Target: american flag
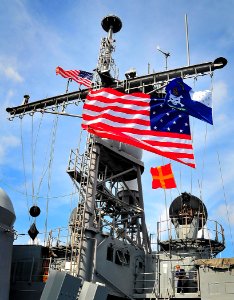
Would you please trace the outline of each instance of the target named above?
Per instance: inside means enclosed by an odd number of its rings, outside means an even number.
[[[85,71],[79,70],[65,70],[58,66],[56,69],[56,75],[60,74],[62,77],[71,79],[77,82],[78,83],[82,84],[88,87],[91,87],[93,76],[93,74]]]
[[[189,119],[188,115],[169,107],[163,99],[151,99],[149,95],[143,93],[125,94],[110,88],[104,88],[97,90],[91,90],[87,96],[83,109],[82,122],[82,127],[92,133],[103,138],[108,138],[129,144],[152,152],[187,165],[194,168],[195,166],[189,123]]]

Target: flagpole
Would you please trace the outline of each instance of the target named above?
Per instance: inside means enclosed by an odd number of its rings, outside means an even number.
[[[67,92],[68,94],[69,84],[71,80],[71,78],[69,78],[67,82],[66,90],[66,94]]]
[[[188,31],[188,23],[187,14],[185,14],[185,24],[186,38],[186,42],[187,58],[187,65],[190,66],[190,53],[189,46]]]

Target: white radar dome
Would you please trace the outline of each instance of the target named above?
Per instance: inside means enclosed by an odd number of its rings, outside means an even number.
[[[6,226],[11,227],[14,223],[16,218],[15,213],[12,202],[11,201],[9,197],[6,193],[1,187],[0,190],[0,223],[4,224],[2,225],[8,225]]]

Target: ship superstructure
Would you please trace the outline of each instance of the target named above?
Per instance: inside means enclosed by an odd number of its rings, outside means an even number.
[[[88,299],[92,300],[131,299],[221,299],[232,299],[234,282],[233,259],[223,260],[215,258],[225,247],[224,232],[222,226],[215,221],[209,221],[206,206],[198,197],[185,192],[172,201],[169,210],[169,219],[158,222],[156,239],[157,249],[152,250],[152,237],[148,232],[145,219],[144,205],[141,176],[144,171],[144,164],[142,160],[142,150],[126,144],[88,134],[77,149],[71,150],[67,170],[68,174],[78,190],[78,201],[71,214],[68,229],[68,242],[64,244],[58,234],[57,242],[51,242],[53,236],[50,236],[46,245],[14,245],[11,280],[11,299]],[[214,61],[142,76],[138,77],[133,69],[128,72],[125,80],[117,80],[112,55],[114,44],[113,34],[118,32],[122,27],[122,21],[116,16],[107,16],[102,21],[102,27],[107,33],[107,38],[102,38],[93,89],[104,87],[110,87],[126,93],[139,92],[155,94],[160,98],[164,93],[165,82],[177,77],[187,78],[194,75],[205,74],[225,66],[227,62],[225,58],[218,58]],[[12,118],[32,112],[49,111],[53,108],[66,105],[70,101],[84,102],[89,90],[84,90],[26,103],[21,106],[7,109]]]

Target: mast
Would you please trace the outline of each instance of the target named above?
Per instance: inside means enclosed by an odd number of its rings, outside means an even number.
[[[70,158],[67,172],[78,187],[79,193],[78,207],[74,211],[70,222],[71,234],[71,274],[80,276],[87,281],[92,281],[95,262],[95,253],[100,235],[104,233],[104,229],[108,231],[108,235],[119,240],[125,241],[140,249],[144,249],[146,253],[150,251],[150,244],[145,221],[144,206],[141,182],[141,175],[144,169],[143,164],[140,160],[142,151],[139,154],[134,147],[118,143],[111,145],[111,141],[88,135],[85,153],[80,148]],[[100,51],[98,67],[101,75],[105,74],[103,78],[104,84],[106,84],[106,73],[110,79],[111,49],[110,43],[104,44],[102,38],[101,47],[105,44],[108,51]],[[108,33],[108,37],[104,41],[112,41],[112,32],[116,32],[115,26],[120,29],[121,21],[114,16],[108,16],[102,20],[103,27]]]
[[[190,56],[189,43],[188,28],[188,21],[187,14],[185,14],[185,23],[186,39],[186,45],[187,61],[187,65],[190,66]]]
[[[72,275],[79,276],[87,281],[92,281],[94,275],[95,255],[97,243],[104,239],[104,229],[108,228],[108,236],[114,239],[123,241],[147,253],[151,252],[149,239],[145,222],[144,205],[141,182],[141,175],[144,170],[144,165],[141,160],[142,151],[125,144],[88,135],[85,150],[81,149],[71,152],[67,172],[76,185],[79,191],[79,200],[70,220],[70,234],[71,248],[70,271]],[[111,87],[126,93],[138,92],[151,93],[160,91],[170,79],[178,77],[187,78],[194,75],[203,75],[224,67],[228,63],[225,58],[220,57],[211,62],[198,64],[137,77],[134,72],[124,80],[118,81],[111,74],[114,63],[112,56],[114,49],[114,43],[113,34],[119,32],[122,27],[122,21],[117,16],[107,16],[102,21],[102,27],[107,32],[107,36],[101,40],[99,56],[96,70],[97,74],[93,88]],[[65,105],[69,102],[84,102],[88,92],[88,88],[83,90],[59,95],[29,103],[29,98],[27,94],[23,105],[6,109],[11,118],[33,112],[43,112],[48,109],[56,108],[61,105]],[[179,224],[176,228],[180,237],[184,235],[188,227],[180,229]],[[118,258],[124,260],[126,257]]]
[[[120,31],[122,27],[122,23],[120,19],[116,16],[112,15],[111,15],[104,17],[101,23],[102,27],[107,33],[107,37],[102,38],[100,48],[98,61],[97,68],[96,70],[101,80],[101,83],[103,86],[112,84],[116,80],[111,76],[111,71],[114,71],[114,77],[116,77],[116,69],[113,58],[112,57],[112,53],[115,49],[114,45],[115,41],[113,38],[113,34],[118,32]]]

